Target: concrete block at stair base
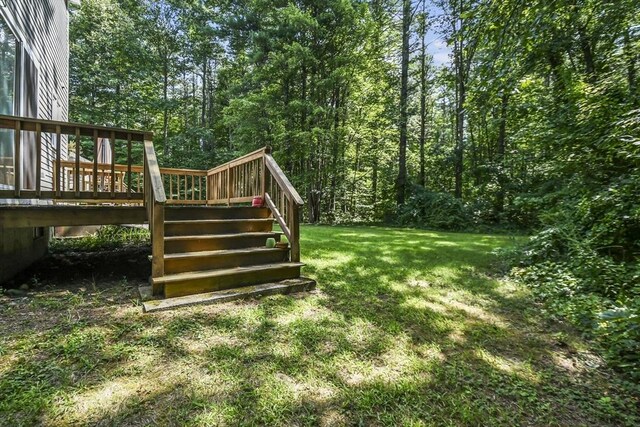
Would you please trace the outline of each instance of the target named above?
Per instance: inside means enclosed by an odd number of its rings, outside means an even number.
[[[242,299],[246,299],[279,294],[286,294],[298,292],[308,292],[313,290],[317,287],[315,280],[303,277],[293,279],[288,279],[277,282],[248,286],[217,291],[190,295],[165,299],[148,301],[143,303],[143,311],[146,313],[173,309],[179,307],[219,303]]]
[[[152,286],[146,285],[148,286],[139,286],[138,289],[141,301],[148,301],[153,299],[153,290]]]

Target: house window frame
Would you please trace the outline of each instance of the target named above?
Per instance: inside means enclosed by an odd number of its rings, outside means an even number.
[[[13,109],[12,113],[15,117],[21,115],[23,104],[21,99],[21,95],[23,84],[23,57],[24,43],[18,31],[16,31],[16,26],[11,18],[4,10],[4,8],[0,8],[0,19],[11,34],[15,40],[15,55],[14,76]],[[0,183],[0,190],[13,190],[15,187],[15,181],[13,185]],[[14,152],[12,156],[15,162],[16,153]],[[20,165],[21,170],[24,165]]]
[[[35,95],[36,112],[38,109],[38,102],[40,87],[39,77],[41,68],[40,60],[33,50],[28,47],[25,42],[26,38],[19,28],[13,16],[7,12],[7,7],[0,7],[0,18],[15,38],[16,44],[16,56],[14,86],[14,116],[25,116],[29,100],[25,99],[23,91],[26,90],[27,78],[25,71],[27,68],[25,62],[29,58],[31,62],[30,66],[36,71]],[[15,185],[4,184],[0,183],[0,190],[11,190],[15,189]],[[25,139],[23,134],[22,143],[20,148],[21,152],[21,158],[24,159]],[[25,178],[25,162],[19,165],[21,173],[20,176]],[[15,162],[15,153],[13,153],[14,160]]]

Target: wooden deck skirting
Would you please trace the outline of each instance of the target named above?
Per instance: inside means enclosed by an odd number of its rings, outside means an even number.
[[[0,228],[46,227],[53,226],[113,225],[124,224],[143,224],[147,222],[147,215],[144,207],[140,206],[84,206],[80,205],[58,206],[38,206],[10,205],[4,206],[0,205]]]

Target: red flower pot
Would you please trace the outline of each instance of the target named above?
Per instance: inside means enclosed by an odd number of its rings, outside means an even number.
[[[260,196],[255,196],[252,201],[252,206],[255,207],[262,207],[263,205],[263,198]]]

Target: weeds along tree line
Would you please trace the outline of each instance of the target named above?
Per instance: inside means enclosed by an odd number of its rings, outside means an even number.
[[[268,144],[304,199],[306,222],[386,222],[449,229],[499,225],[532,231],[533,241],[518,254],[518,274],[546,303],[547,308],[569,320],[599,342],[611,363],[640,381],[640,270],[637,261],[640,250],[640,94],[638,81],[640,46],[640,6],[636,0],[501,0],[366,1],[348,0],[85,0],[71,15],[71,118],[76,121],[151,130],[163,166],[207,168]],[[436,34],[449,45],[450,62],[440,67],[429,54],[430,34]]]

